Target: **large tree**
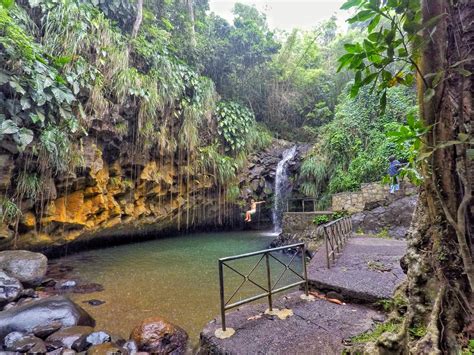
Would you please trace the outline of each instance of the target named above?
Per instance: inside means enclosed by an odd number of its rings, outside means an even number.
[[[385,92],[388,87],[399,84],[411,85],[416,73],[420,121],[409,118],[406,126],[395,135],[398,140],[407,143],[416,154],[409,169],[419,169],[422,179],[418,203],[413,218],[412,226],[407,236],[408,250],[403,262],[408,277],[404,292],[408,302],[396,334],[385,333],[375,345],[378,352],[413,353],[460,353],[474,336],[474,325],[472,317],[472,297],[474,289],[471,248],[473,167],[472,148],[472,80],[474,32],[472,26],[474,18],[474,5],[473,1],[439,0],[407,1],[399,0],[377,1],[349,0],[342,8],[358,7],[358,12],[350,21],[354,22],[367,21],[369,33],[365,42],[346,46],[348,52],[341,60],[341,64],[356,70],[355,84],[352,92],[355,96],[360,86],[371,83],[381,91],[381,105],[385,106]],[[387,20],[385,26],[377,25],[382,18]]]

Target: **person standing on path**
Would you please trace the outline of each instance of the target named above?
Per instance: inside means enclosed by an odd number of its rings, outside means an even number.
[[[392,194],[399,190],[400,189],[399,182],[398,173],[399,175],[399,170],[402,165],[398,160],[396,160],[395,156],[391,155],[388,159],[390,163],[389,164],[388,173],[390,177],[390,193]]]

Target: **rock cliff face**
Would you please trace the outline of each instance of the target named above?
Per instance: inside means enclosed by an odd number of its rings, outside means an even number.
[[[216,184],[211,177],[187,166],[179,166],[173,157],[161,157],[151,160],[130,152],[134,150],[126,141],[116,141],[112,132],[104,137],[103,131],[101,136],[90,136],[83,140],[82,155],[84,159],[81,167],[72,173],[42,182],[41,193],[34,199],[22,199],[19,205],[23,213],[17,223],[0,224],[0,249],[16,248],[45,251],[50,248],[57,248],[68,244],[95,243],[120,238],[124,240],[133,238],[156,237],[165,232],[222,227],[238,227],[242,225],[240,217],[246,203],[245,199],[251,196],[269,201],[264,210],[265,220],[269,220],[272,203],[275,169],[283,151],[292,144],[282,141],[275,141],[270,148],[251,157],[247,166],[239,176],[240,197],[231,201],[227,197],[225,188]],[[13,189],[20,166],[12,155],[3,150],[0,154],[0,195],[6,195],[9,189]]]
[[[249,197],[265,201],[263,205],[258,206],[257,225],[252,224],[247,227],[268,228],[272,223],[272,211],[274,203],[274,193],[276,169],[278,162],[282,159],[282,155],[285,150],[291,148],[295,143],[279,140],[275,140],[271,147],[252,156],[247,167],[241,174],[239,178],[240,181],[241,201],[245,203]],[[297,144],[297,152],[294,159],[290,160],[288,164],[289,175],[293,177],[297,175],[303,158],[312,146],[308,144]],[[298,189],[296,183],[296,179],[290,179],[291,188],[295,193]]]

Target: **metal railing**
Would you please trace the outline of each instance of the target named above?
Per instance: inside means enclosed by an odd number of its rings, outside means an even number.
[[[351,217],[343,217],[338,219],[327,224],[323,225],[324,231],[325,246],[326,250],[327,268],[330,268],[330,262],[331,256],[333,263],[335,260],[336,252],[340,253],[345,243],[352,233],[352,221]]]
[[[295,211],[294,209],[295,205],[299,207],[300,206],[301,206],[302,212],[316,212],[317,208],[317,201],[316,199],[304,198],[292,198],[286,200],[286,212],[301,212],[299,211]],[[310,206],[308,206],[308,202],[311,202]]]
[[[272,296],[276,293],[304,284],[305,293],[308,297],[308,284],[306,264],[306,248],[304,242],[290,245],[269,249],[228,257],[218,259],[220,288],[220,302],[221,310],[222,330],[226,332],[226,327],[225,312],[230,309],[255,301],[262,298],[267,297],[268,299],[269,310],[272,311]],[[243,280],[228,299],[225,299],[224,286],[224,266],[241,276]],[[256,256],[262,255],[249,273],[245,275],[228,264],[228,262],[239,259]],[[265,292],[233,303],[230,303],[247,281]],[[262,286],[256,281],[251,279],[250,277],[260,264],[265,258],[266,268],[266,284]],[[272,286],[270,264],[270,257],[285,267],[283,271]],[[277,288],[276,287],[288,270],[300,278],[301,280],[288,285]],[[289,249],[297,249],[287,264],[271,253]],[[290,267],[298,254],[298,250],[301,252],[302,260],[303,276],[296,271]]]

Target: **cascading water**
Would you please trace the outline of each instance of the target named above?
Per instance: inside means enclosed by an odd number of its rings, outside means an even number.
[[[296,145],[291,148],[284,151],[281,159],[277,166],[275,178],[274,206],[272,211],[273,229],[273,233],[281,233],[282,207],[282,202],[287,196],[289,191],[288,186],[288,170],[287,172],[288,162],[293,159],[296,153]]]

